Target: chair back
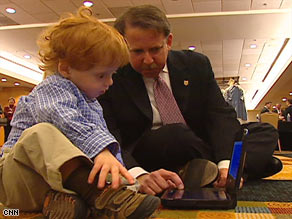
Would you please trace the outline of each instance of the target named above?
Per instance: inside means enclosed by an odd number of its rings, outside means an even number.
[[[248,118],[248,122],[258,122],[259,120],[259,115],[261,110],[247,110]]]
[[[277,113],[267,113],[269,112],[261,114],[261,122],[263,122],[268,123],[272,125],[277,129],[278,129],[278,122],[279,118]]]

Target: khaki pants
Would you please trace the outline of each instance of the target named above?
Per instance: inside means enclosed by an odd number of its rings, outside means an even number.
[[[59,169],[65,162],[77,157],[79,157],[87,161],[88,165],[92,165],[91,160],[75,146],[55,127],[48,123],[40,123],[24,131],[16,144],[10,149],[5,149],[4,156],[0,160],[0,200],[6,207],[19,209],[25,211],[37,211],[41,210],[46,194],[50,189],[70,193],[74,193],[74,192],[64,189],[62,183],[62,177]]]

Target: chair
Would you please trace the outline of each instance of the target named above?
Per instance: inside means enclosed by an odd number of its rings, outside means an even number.
[[[247,110],[248,118],[248,122],[258,122],[259,120],[258,121],[259,117],[258,119],[261,110]]]
[[[264,123],[268,123],[272,125],[278,130],[278,124],[279,118],[277,113],[267,113],[269,112],[261,114],[260,119],[260,121]],[[278,148],[281,153],[281,148],[280,141],[278,138]]]

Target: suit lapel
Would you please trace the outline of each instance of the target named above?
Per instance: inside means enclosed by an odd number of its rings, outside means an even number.
[[[190,83],[191,83],[190,79],[187,73],[188,70],[186,65],[184,65],[181,62],[177,61],[175,55],[170,50],[167,62],[171,86],[173,94],[182,113],[186,110],[187,105],[187,101],[189,96]]]
[[[145,116],[150,120],[154,119],[153,118],[152,110],[148,94],[145,86],[144,81],[140,73],[137,73],[132,67],[128,66],[125,68],[129,68],[124,72],[126,74],[122,81],[124,87],[133,101]]]

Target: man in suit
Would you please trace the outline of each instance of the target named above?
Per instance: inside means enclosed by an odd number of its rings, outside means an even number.
[[[284,116],[283,117],[283,112],[281,106],[281,104],[280,103],[276,103],[275,108],[273,108],[272,112],[277,113],[279,117],[279,120],[283,120]]]
[[[183,188],[179,170],[191,162],[195,166],[202,164],[195,161],[200,159],[212,161],[218,165],[219,175],[213,186],[220,187],[225,187],[229,163],[235,138],[241,128],[236,116],[236,112],[230,105],[226,103],[217,84],[208,58],[201,54],[190,51],[171,51],[173,36],[170,30],[170,25],[164,13],[154,6],[146,5],[131,8],[115,22],[115,28],[121,33],[128,44],[130,55],[130,63],[119,70],[113,77],[114,83],[104,95],[99,98],[104,111],[104,116],[110,131],[118,140],[121,145],[124,161],[131,174],[137,178],[141,185],[140,191],[151,194],[157,194],[170,187]],[[158,108],[158,103],[154,93],[154,87],[158,78],[162,78],[172,92],[184,121],[165,124],[162,120],[162,113]],[[210,172],[212,165],[207,165],[206,173]],[[195,175],[196,171],[190,171],[191,175]]]
[[[291,122],[292,110],[292,99],[287,99],[286,104],[287,104],[287,108],[285,110],[283,114],[284,116],[285,121]]]
[[[272,102],[268,101],[270,102],[266,102],[265,105],[261,111],[261,115],[262,113],[271,112]]]

